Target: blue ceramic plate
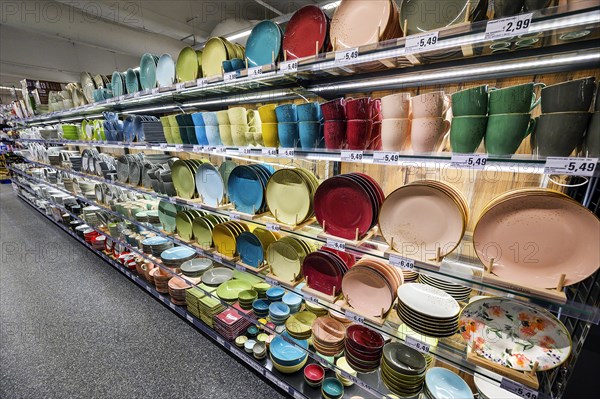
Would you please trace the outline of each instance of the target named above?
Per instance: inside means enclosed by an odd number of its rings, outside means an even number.
[[[299,346],[305,349],[308,349],[308,342],[305,340],[298,340],[293,338],[285,331],[283,334],[274,338],[270,345],[269,349],[272,356],[278,364],[285,366],[293,366],[301,363],[308,355],[306,351],[298,347]],[[287,342],[283,337],[296,343],[296,345]]]
[[[222,202],[224,195],[224,184],[221,176],[218,170],[210,163],[202,163],[196,172],[195,181],[197,191],[202,197],[203,203],[211,206],[216,207]]]
[[[169,54],[163,54],[160,58],[157,65],[156,77],[157,81],[159,87],[164,87],[172,85],[175,81],[175,64],[173,60]]]
[[[156,70],[157,66],[155,57],[148,53],[144,53],[141,59],[140,66],[140,83],[142,89],[151,89],[156,87]]]
[[[472,399],[473,395],[467,383],[460,377],[458,375],[447,369],[439,367],[433,367],[427,371],[425,381],[427,389],[437,398],[458,399]]]
[[[126,73],[126,85],[127,93],[129,94],[134,93],[140,90],[139,73],[139,72],[140,71],[129,68]]]
[[[270,65],[272,62],[272,55],[274,54],[275,61],[277,60],[281,49],[282,37],[281,31],[279,27],[276,23],[267,20],[261,22],[253,28],[248,38],[246,45],[246,57],[248,60],[248,66],[251,67],[266,65]]]
[[[111,80],[113,95],[116,97],[122,96],[124,93],[124,86],[123,77],[121,73],[117,71],[114,71]]]
[[[188,258],[194,255],[195,251],[189,248],[181,246],[177,246],[179,247],[174,247],[166,250],[161,253],[160,258],[166,260],[179,260]]]
[[[230,199],[234,204],[236,209],[241,212],[253,214],[260,210],[262,206],[264,197],[264,188],[258,173],[252,168],[242,165],[233,169],[229,177],[227,185],[227,189]]]
[[[242,262],[251,266],[256,267],[260,266],[264,260],[264,250],[260,241],[255,235],[249,232],[244,232],[238,236],[236,242],[236,248],[241,258]]]
[[[144,239],[142,242],[143,245],[160,245],[165,244],[169,242],[169,240],[163,237],[154,236],[156,237],[152,237]]]

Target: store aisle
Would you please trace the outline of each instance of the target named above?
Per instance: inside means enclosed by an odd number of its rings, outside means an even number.
[[[0,227],[1,247],[0,278],[0,397],[5,399],[27,397],[187,397],[216,399],[221,398],[276,398],[282,396],[270,386],[119,273],[17,198],[9,184],[0,187]]]

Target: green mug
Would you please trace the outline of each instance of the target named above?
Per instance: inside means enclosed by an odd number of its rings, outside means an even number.
[[[452,151],[458,153],[472,153],[476,151],[485,135],[488,121],[488,116],[461,116],[452,118],[450,134],[450,140]]]
[[[536,118],[536,126],[531,138],[532,147],[537,155],[544,157],[552,156],[559,157],[566,157],[570,155],[576,147],[582,143],[590,118],[591,114],[587,112],[562,112],[558,113],[553,113],[543,114]]]
[[[452,110],[453,116],[487,115],[488,105],[488,86],[486,85],[463,90],[452,94]]]
[[[525,84],[499,89],[495,88],[488,89],[490,93],[488,102],[489,106],[489,114],[517,114],[528,113],[534,109],[541,101],[541,96],[536,97],[534,90],[535,87],[545,87],[546,85],[542,83],[527,83]]]
[[[520,145],[524,138],[532,132],[535,127],[535,120],[532,120],[529,113],[520,113],[518,114],[498,114],[489,116],[484,140],[484,144],[487,152],[492,155],[510,155],[514,154]]]

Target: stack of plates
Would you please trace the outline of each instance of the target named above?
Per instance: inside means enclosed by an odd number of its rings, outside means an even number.
[[[397,311],[400,318],[406,324],[414,331],[427,336],[440,338],[452,336],[457,332],[460,307],[456,300],[451,296],[445,292],[437,288],[425,284],[415,283],[408,283],[399,287],[397,291],[398,300]]]
[[[381,316],[387,313],[396,299],[396,292],[403,282],[403,275],[397,271],[397,269],[387,263],[372,259],[361,259],[343,276],[342,283],[342,291],[349,305],[362,314],[370,316]]]
[[[222,284],[227,281],[231,280],[233,277],[233,273],[231,269],[224,267],[216,267],[218,268],[213,268],[205,272],[202,276],[202,281],[207,285],[214,286],[218,286]]]
[[[59,126],[62,131],[62,138],[68,140],[78,140],[79,136],[78,131],[79,130],[77,125],[69,124],[63,124]]]
[[[380,208],[385,198],[383,191],[377,182],[369,176],[359,173],[349,173],[335,176],[324,181],[317,189],[314,197],[315,211],[316,218],[326,233],[352,240],[365,235],[377,222]]]
[[[290,314],[290,308],[285,303],[281,302],[272,302],[269,306],[269,318],[272,323],[278,326],[280,325],[284,325],[286,321]]]
[[[158,56],[146,53],[142,55],[140,63],[140,84],[142,89],[151,89],[157,86],[157,82],[156,75],[159,58]]]
[[[163,127],[159,120],[149,119],[151,120],[141,120],[141,132],[143,135],[145,142],[152,143],[162,143],[166,142]]]
[[[186,302],[187,310],[191,313],[197,318],[200,318],[199,302],[201,298],[203,298],[206,294],[201,290],[194,287],[186,290],[185,296]],[[200,283],[199,287],[201,287],[206,291],[211,291],[206,288],[211,288]]]
[[[327,356],[336,356],[344,350],[344,342],[346,330],[346,326],[342,323],[330,317],[318,317],[312,325],[312,339],[313,345],[318,352]]]
[[[280,302],[285,294],[285,290],[283,288],[279,287],[270,287],[266,292],[266,294],[268,301],[273,302]]]
[[[488,2],[481,0],[461,0],[454,3],[453,7],[448,9],[443,12],[430,12],[432,6],[442,6],[443,2],[434,1],[410,0],[406,0],[401,3],[400,16],[400,21],[407,21],[407,32],[403,32],[405,36],[412,35],[435,30],[457,24],[462,24],[467,21],[472,22],[485,19],[488,6]],[[469,16],[465,15],[469,11]]]
[[[200,319],[212,328],[214,324],[214,317],[222,312],[226,309],[224,305],[217,299],[209,295],[205,295],[204,297],[199,300],[198,306],[200,314]]]
[[[213,246],[213,242],[212,233],[215,226],[222,223],[224,223],[228,220],[225,217],[217,215],[207,214],[203,216],[198,218],[194,218],[192,225],[193,236],[197,244],[201,246],[204,249],[208,249]]]
[[[185,282],[181,277],[172,277],[168,283],[168,290],[171,300],[174,304],[183,306],[186,305],[186,290],[193,286],[188,282],[193,282],[194,285],[200,283],[200,278],[187,277]]]
[[[206,162],[201,165],[197,170],[195,176],[195,181],[196,189],[203,203],[211,206],[216,207],[224,203],[225,193],[225,187],[223,177],[217,168],[210,163]]]
[[[268,283],[264,282],[260,282],[253,285],[253,289],[258,293],[258,298],[262,299],[266,299],[267,297],[266,293],[269,288],[271,288],[271,287]]]
[[[142,249],[144,253],[151,254],[157,257],[164,251],[168,249],[173,247],[173,242],[165,238],[156,236],[154,237],[147,238],[142,241]]]
[[[461,302],[466,301],[469,297],[471,293],[472,289],[469,287],[462,286],[462,285],[444,281],[445,280],[422,274],[420,274],[417,282],[429,285],[444,291],[453,297],[456,301]]]
[[[231,279],[220,284],[216,292],[219,298],[226,302],[233,303],[237,301],[240,292],[249,290],[252,288],[251,284],[246,281],[234,279]]]
[[[150,210],[146,212],[146,214],[148,218],[148,223],[155,227],[161,228],[161,224],[159,216],[159,212],[156,210]]]
[[[111,78],[111,86],[113,94],[113,97],[119,97],[123,95],[127,92],[126,81],[126,74],[116,71],[114,71]]]
[[[297,225],[314,216],[313,199],[318,186],[318,181],[312,172],[302,168],[295,169],[282,169],[275,172],[270,178],[267,186],[266,197],[269,210],[279,222],[290,225]]]
[[[269,345],[270,357],[274,367],[282,373],[293,373],[302,369],[302,368],[306,363],[308,356],[308,342],[305,340],[298,340],[290,336],[284,332],[284,333],[275,337]],[[295,342],[293,344],[287,341]]]
[[[418,351],[398,342],[390,342],[384,346],[381,370],[381,376],[383,381],[387,388],[394,393],[402,397],[418,397],[419,393],[421,392],[427,368],[427,362],[423,355]]]
[[[222,37],[211,37],[206,43],[202,51],[201,61],[202,76],[206,77],[210,77],[218,75],[222,75],[222,69],[223,61],[230,60],[236,58],[242,60],[245,58],[244,47],[238,44],[234,44]]]
[[[187,261],[182,264],[180,268],[182,272],[185,276],[192,277],[201,277],[205,272],[209,270],[213,267],[213,263],[211,259],[204,257],[199,257]]]
[[[262,299],[256,299],[258,300],[254,300],[252,304],[252,308],[257,317],[264,318],[268,316],[269,314],[269,308],[270,304],[269,301]]]
[[[290,308],[290,313],[297,313],[300,309],[303,302],[303,297],[295,293],[291,292],[289,292],[283,296],[282,301],[284,303]]]
[[[236,243],[237,237],[245,231],[249,231],[250,229],[246,223],[231,220],[227,222],[218,224],[213,228],[212,235],[214,245],[218,252],[223,255],[233,257],[236,253]]]
[[[249,321],[239,313],[244,313],[251,317],[254,317],[252,310],[244,310],[236,303],[232,308],[228,308],[214,317],[214,330],[229,340],[233,340],[253,324]]]
[[[520,283],[524,286],[543,289],[556,287],[562,273],[566,275],[565,285],[572,285],[585,279],[598,270],[600,254],[600,221],[597,216],[579,203],[564,194],[552,190],[539,188],[513,190],[495,198],[485,206],[473,232],[473,243],[478,257],[487,266],[494,257],[493,273],[501,278]],[[515,256],[514,247],[515,243],[520,243],[523,255]],[[577,226],[567,231],[564,226]],[[531,242],[533,236],[535,244]]]
[[[313,250],[313,247],[305,241],[291,236],[286,236],[281,238],[268,246],[266,255],[272,274],[276,276],[281,280],[289,282],[295,282],[302,274],[302,266],[305,259]]]
[[[243,263],[255,267],[262,265],[266,257],[266,249],[280,237],[279,233],[272,232],[260,227],[256,227],[253,232],[244,232],[238,236],[236,243],[236,249]]]
[[[315,303],[306,301],[308,302],[305,302],[305,306],[306,310],[314,314],[318,317],[326,316],[330,313],[329,312],[325,307]]]
[[[471,390],[467,383],[459,376],[446,368],[437,367],[433,367],[426,372],[425,380],[424,395],[425,399],[445,399],[449,397],[465,399],[473,399],[473,395]]]
[[[179,159],[173,163],[171,168],[172,172],[171,175],[174,186],[178,196],[187,199],[191,199],[196,195],[195,175],[202,162],[203,161],[190,159],[188,160],[183,160]]]
[[[248,66],[253,67],[265,65],[270,65],[276,62],[280,55],[282,39],[282,30],[277,23],[267,20],[265,20],[254,26],[246,42],[246,51],[245,55],[248,61]]]
[[[156,73],[156,79],[159,87],[167,87],[173,85],[175,82],[175,64],[173,60],[169,54],[162,54],[157,62]]]
[[[392,249],[407,257],[421,261],[436,260],[438,247],[442,258],[454,250],[462,239],[468,220],[468,203],[462,194],[454,188],[443,183],[429,180],[421,180],[399,188],[390,194],[385,200],[381,208],[379,222],[380,232]],[[444,219],[444,223],[438,222]]]
[[[196,251],[184,246],[178,246],[166,250],[161,253],[160,257],[164,265],[174,268],[179,268],[183,263],[196,257]]]
[[[384,340],[381,334],[362,325],[354,324],[346,328],[345,352],[345,356],[348,363],[354,370],[365,373],[375,371],[379,366],[380,361],[383,352]]]
[[[169,280],[173,277],[173,273],[167,271],[160,267],[158,267],[152,270],[155,270],[152,275],[154,278],[154,283],[157,291],[161,293],[168,293],[169,291],[168,284]]]
[[[404,283],[413,282],[417,281],[419,277],[419,273],[410,270],[404,269],[402,271]]]
[[[273,173],[271,169],[261,164],[254,164],[252,165],[241,165],[236,167],[232,170],[227,183],[227,191],[230,200],[238,211],[250,214],[264,213],[267,209],[267,205],[265,192],[269,179]]]
[[[207,213],[194,209],[186,209],[188,210],[183,210],[177,213],[176,220],[176,229],[179,236],[182,240],[187,241],[191,241],[193,237],[193,222],[195,218],[200,218]]]
[[[250,290],[246,290],[239,292],[238,297],[238,302],[241,308],[245,310],[249,310],[252,309],[252,305],[254,301],[258,299],[258,294],[255,290],[251,289]]]
[[[329,21],[322,9],[315,5],[307,5],[296,11],[286,25],[282,46],[288,60],[311,56],[315,56],[315,51],[319,52],[323,49],[327,49],[329,44],[328,32],[329,30]],[[315,49],[315,43],[319,46]]]
[[[302,340],[311,338],[312,332],[312,326],[316,319],[316,315],[311,312],[307,311],[303,311],[298,313],[293,314],[285,321],[286,330],[291,337]]]
[[[186,82],[194,80],[198,78],[199,74],[199,64],[196,52],[193,48],[189,47],[184,47],[180,52],[177,60],[176,67],[176,78],[178,82]]]

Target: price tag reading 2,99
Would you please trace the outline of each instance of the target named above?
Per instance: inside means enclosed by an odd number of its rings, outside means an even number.
[[[485,33],[485,39],[489,40],[520,35],[527,33],[529,30],[533,13],[527,13],[525,14],[488,21]]]

